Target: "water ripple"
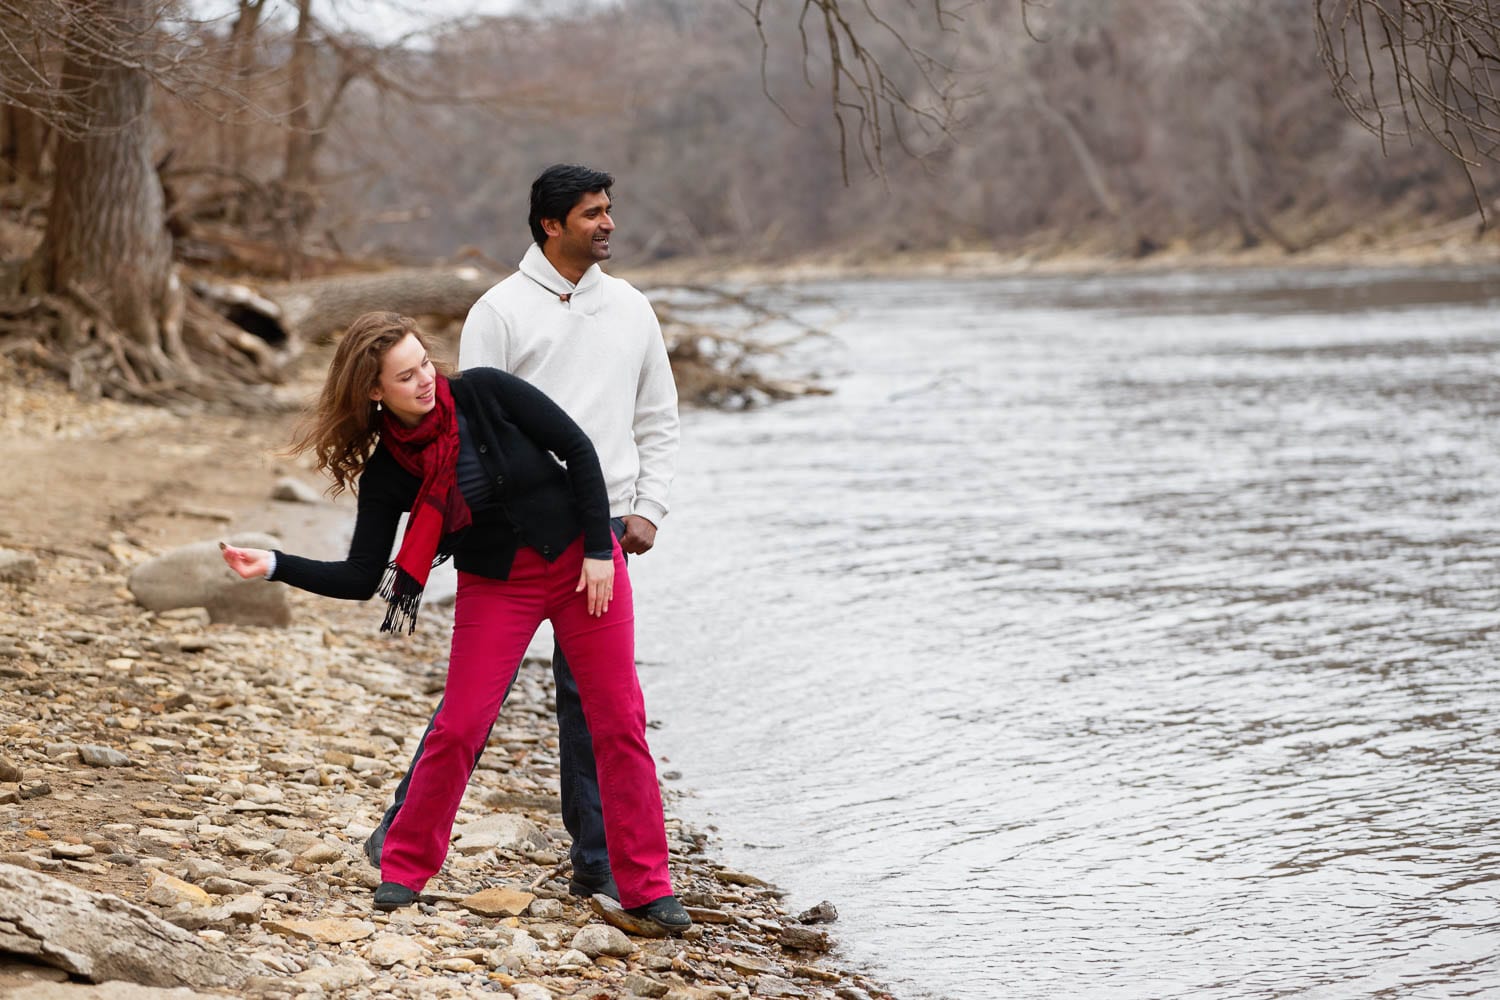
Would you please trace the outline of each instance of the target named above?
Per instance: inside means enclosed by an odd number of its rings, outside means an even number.
[[[1500,994],[1500,622],[1500,376],[1499,284],[1486,272],[1311,275],[1264,274],[825,285],[804,319],[830,328],[845,347],[837,393],[747,414],[691,414],[674,509],[653,554],[634,564],[647,697],[664,726],[653,740],[696,793],[684,806],[719,826],[730,859],[778,878],[797,903],[836,900],[847,957],[880,970],[904,997],[1315,998],[1458,997]]]

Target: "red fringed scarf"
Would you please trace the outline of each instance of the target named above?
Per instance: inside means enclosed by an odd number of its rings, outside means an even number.
[[[438,554],[439,541],[446,534],[467,527],[473,518],[455,482],[460,443],[457,418],[448,379],[438,374],[435,385],[434,406],[415,428],[403,425],[388,409],[384,409],[380,440],[404,469],[422,479],[398,552],[385,571],[379,591],[389,606],[380,631],[414,631],[422,594],[432,566],[443,559]]]

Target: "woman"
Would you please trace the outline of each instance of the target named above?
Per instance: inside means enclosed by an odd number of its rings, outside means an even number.
[[[415,322],[391,312],[366,313],[352,324],[338,345],[308,428],[293,448],[312,451],[338,491],[356,488],[359,510],[348,555],[342,562],[315,561],[278,551],[224,547],[224,559],[242,578],[267,577],[328,597],[365,600],[378,591],[389,603],[382,630],[414,629],[422,591],[433,562],[452,556],[459,574],[450,661],[443,702],[411,779],[408,797],[384,841],[375,906],[386,911],[410,904],[441,866],[469,775],[536,627],[547,618],[574,669],[598,764],[609,858],[625,913],[662,932],[682,930],[692,922],[672,893],[660,793],[645,736],[644,705],[634,667],[632,596],[622,553],[611,530],[604,481],[590,440],[561,409],[528,383],[495,369],[475,369],[450,379],[436,372]],[[396,559],[387,564],[400,515],[411,513]]]

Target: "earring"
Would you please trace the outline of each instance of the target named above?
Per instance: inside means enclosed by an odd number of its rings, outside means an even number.
[[[382,411],[382,407],[381,402],[377,400],[375,403],[375,409],[377,413]]]

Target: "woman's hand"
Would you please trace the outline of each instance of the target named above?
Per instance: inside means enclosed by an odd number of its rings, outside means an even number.
[[[240,548],[219,542],[225,563],[242,578],[251,579],[266,576],[271,566],[271,554],[269,550],[250,548]]]
[[[600,559],[584,558],[580,578],[574,593],[587,591],[588,610],[590,615],[598,617],[605,613],[613,596],[614,564],[612,559]]]

